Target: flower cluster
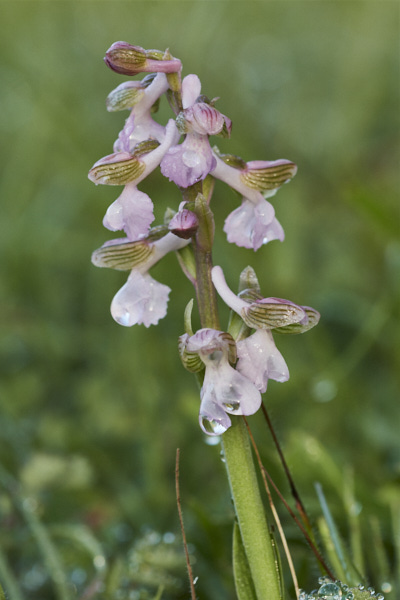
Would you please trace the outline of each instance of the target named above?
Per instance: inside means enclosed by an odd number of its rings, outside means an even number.
[[[275,298],[264,298],[260,295],[258,282],[253,270],[249,266],[242,275],[244,279],[252,279],[252,288],[243,290],[240,295],[235,295],[227,285],[221,267],[217,266],[212,269],[212,278],[214,285],[224,302],[239,316],[246,333],[253,332],[240,339],[240,334],[235,342],[230,334],[211,329],[202,329],[190,336],[187,333],[180,337],[180,351],[183,364],[190,371],[197,372],[202,367],[206,369],[201,394],[200,425],[204,432],[210,435],[221,435],[231,424],[228,414],[247,415],[253,414],[259,409],[261,402],[261,394],[267,390],[268,379],[283,382],[289,380],[289,372],[285,361],[275,344],[272,332],[293,334],[302,333],[313,327],[318,323],[320,316],[316,310],[310,307],[296,305],[292,301]],[[201,361],[195,360],[193,355],[197,355]]]
[[[122,231],[126,237],[110,240],[92,254],[92,262],[97,266],[129,271],[128,280],[111,302],[111,314],[120,325],[129,326],[136,324],[153,325],[166,315],[170,288],[154,280],[149,273],[150,268],[172,250],[176,252],[183,270],[195,286],[198,298],[202,280],[198,272],[199,248],[211,257],[214,226],[210,205],[214,179],[220,179],[241,196],[241,203],[227,216],[224,227],[229,242],[255,250],[273,239],[284,240],[284,233],[269,199],[296,174],[297,166],[287,159],[246,162],[238,156],[220,153],[217,147],[210,144],[210,136],[231,137],[232,121],[215,107],[217,97],[211,100],[201,93],[201,83],[197,75],[190,74],[182,79],[182,64],[167,51],[149,50],[123,42],[115,42],[106,53],[105,62],[115,72],[130,76],[146,74],[140,81],[125,81],[109,94],[106,104],[109,111],[129,110],[129,115],[113,146],[113,152],[97,161],[89,171],[89,179],[95,183],[122,187],[122,191],[105,213],[103,224],[110,231]],[[319,316],[315,310],[282,299],[261,297],[255,275],[247,271],[246,277],[254,282],[237,296],[228,288],[220,267],[213,267],[212,280],[216,290],[240,321],[240,334],[234,336],[205,325],[194,334],[190,326],[180,340],[180,354],[185,367],[195,372],[205,372],[201,393],[200,424],[205,433],[218,436],[232,424],[229,415],[250,415],[258,410],[269,379],[287,381],[289,374],[286,364],[276,347],[271,332],[300,333],[317,324]],[[162,175],[181,189],[183,200],[177,211],[167,210],[163,226],[151,227],[155,217],[153,199],[139,188],[140,183],[159,167]],[[174,114],[164,126],[153,118],[162,96],[166,97]]]

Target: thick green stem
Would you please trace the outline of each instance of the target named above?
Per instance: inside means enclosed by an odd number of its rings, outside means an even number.
[[[242,540],[258,600],[280,600],[282,593],[280,587],[280,578],[273,548],[258,485],[248,434],[242,418],[231,416],[232,426],[223,434],[222,441],[225,460],[231,491]]]

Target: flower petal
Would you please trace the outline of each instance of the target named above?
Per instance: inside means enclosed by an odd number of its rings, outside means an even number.
[[[246,169],[242,170],[241,177],[242,181],[250,188],[260,191],[266,197],[274,194],[274,190],[289,182],[295,175],[297,171],[297,166],[292,162],[285,159],[281,159],[274,161],[251,161],[246,164]]]
[[[191,124],[193,131],[201,135],[216,135],[222,131],[224,124],[224,117],[218,110],[206,103],[201,102],[195,104],[185,111],[185,118],[187,122]]]
[[[188,108],[194,104],[201,92],[201,84],[200,80],[197,75],[193,74],[189,74],[183,79],[182,84],[182,105],[184,109]]]
[[[186,188],[201,180],[203,180],[215,166],[215,158],[210,147],[207,136],[203,136],[195,134],[188,134],[182,144],[170,148],[162,160],[160,165],[162,174],[170,180],[180,187]]]
[[[260,195],[258,203],[256,204],[244,197],[241,206],[236,209],[229,215],[225,221],[224,228],[228,241],[241,247],[245,247],[256,251],[264,244],[274,239],[278,239],[282,240],[284,236],[283,230],[279,223],[274,217],[275,212],[271,204]]]
[[[136,241],[147,234],[151,223],[154,222],[153,203],[148,195],[143,192],[139,191],[134,183],[131,183],[126,185],[120,197],[108,208],[102,224],[111,231],[124,230],[127,236],[130,241]]]
[[[168,299],[170,288],[154,280],[148,273],[142,274],[134,269],[129,277],[127,282],[117,293],[113,299],[111,306],[111,313],[114,319],[120,324],[128,327],[138,324],[143,324],[147,327],[157,324],[159,320],[166,316]]]
[[[282,327],[274,328],[274,333],[293,334],[298,334],[303,333],[307,331],[317,325],[320,319],[320,313],[316,310],[311,307],[306,306],[302,306],[302,308],[306,314],[306,317],[301,321],[297,323],[290,324]]]
[[[204,433],[213,436],[222,435],[231,425],[231,420],[225,411],[217,404],[206,396],[205,396],[201,402],[199,418],[200,426]]]
[[[88,178],[96,184],[115,185],[124,185],[139,178],[145,170],[145,166],[144,162],[134,157],[129,152],[117,152],[106,156],[97,161],[90,170]]]
[[[116,269],[114,270],[128,271],[133,269],[140,270],[144,268],[147,270],[147,266],[156,253],[156,249],[154,244],[150,244],[145,240],[131,242],[124,238],[109,241],[104,244],[98,249],[93,252],[92,257],[92,262],[95,266]]]
[[[257,389],[262,393],[266,392],[268,379],[273,379],[279,382],[283,382],[289,380],[289,372],[286,363],[281,354],[276,347],[271,333],[267,330],[258,330],[253,334],[237,343],[238,357],[237,370],[254,383]]]
[[[263,299],[252,302],[242,309],[241,316],[244,321],[249,327],[259,329],[272,329],[276,327],[281,327],[289,325],[293,323],[299,323],[308,316],[305,312],[302,307],[288,300],[276,298],[263,298]]]

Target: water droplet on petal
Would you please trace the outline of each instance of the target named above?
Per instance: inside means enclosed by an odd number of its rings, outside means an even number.
[[[199,165],[201,161],[201,159],[199,155],[195,152],[194,151],[186,150],[182,155],[182,160],[186,167],[194,167]]]
[[[118,315],[114,316],[115,320],[121,325],[125,326],[129,326],[130,324],[130,313],[127,311],[126,311],[120,315]]]
[[[223,425],[217,420],[213,419],[209,419],[204,416],[200,416],[200,425],[203,430],[206,434],[217,435],[222,435],[228,428]]]
[[[341,600],[342,596],[342,592],[339,586],[334,583],[325,583],[319,588],[318,593],[318,597],[322,600]]]
[[[238,410],[240,409],[240,402],[238,401],[232,401],[234,402],[224,403],[223,404],[224,410],[226,410],[228,412],[233,413]]]

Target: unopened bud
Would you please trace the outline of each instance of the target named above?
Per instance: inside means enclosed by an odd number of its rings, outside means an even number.
[[[188,239],[192,237],[197,230],[199,224],[197,215],[193,212],[184,208],[177,213],[176,213],[170,221],[168,227],[171,232],[175,235],[179,237],[184,239]]]
[[[239,287],[239,292],[242,292],[244,290],[254,290],[258,293],[260,293],[260,288],[259,284],[258,279],[254,270],[251,266],[247,266],[240,274]]]
[[[107,65],[114,71],[124,75],[135,75],[142,72],[152,73],[156,72],[173,73],[181,70],[181,63],[178,59],[164,60],[164,53],[158,50],[146,50],[139,46],[134,46],[125,42],[120,41],[113,44],[107,51],[104,59]]]

